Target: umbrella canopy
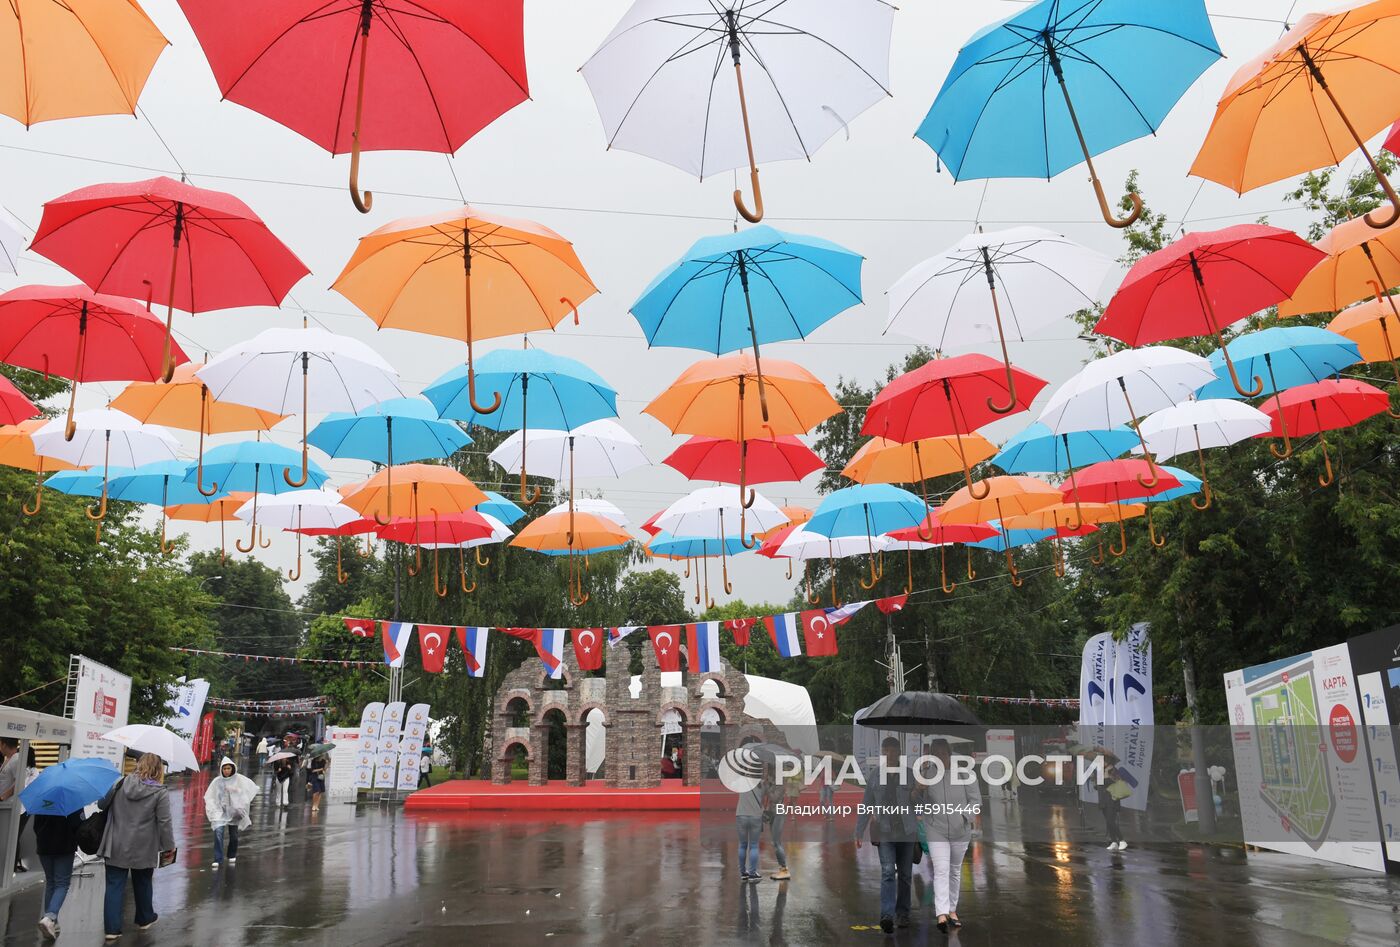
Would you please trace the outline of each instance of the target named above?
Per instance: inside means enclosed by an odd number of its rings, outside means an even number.
[[[628,526],[628,517],[617,505],[601,498],[583,497],[574,501],[573,508],[578,511],[593,514],[609,520],[620,526]],[[546,512],[551,513],[568,512],[570,504],[566,502],[557,505]]]
[[[691,437],[662,461],[690,480],[737,483],[741,452],[746,462],[746,481],[751,484],[800,481],[811,473],[824,469],[825,465],[819,456],[796,437],[791,435],[750,438],[743,444],[731,439],[697,435]]]
[[[274,763],[282,760],[295,759],[299,756],[297,753],[283,750],[276,753],[268,757],[266,763]]]
[[[868,537],[864,535],[839,536],[833,537],[797,526],[777,547],[771,558],[789,558],[799,561],[845,558],[869,554],[872,549],[877,552],[891,547],[894,541],[884,536]]]
[[[18,2],[6,5],[0,13],[0,47],[6,50],[9,66],[4,84],[0,84],[0,111],[29,127],[42,121],[99,115],[134,114],[140,94],[167,40],[135,0],[66,0],[62,3]]]
[[[476,511],[484,515],[492,517],[507,525],[515,523],[526,515],[525,511],[517,505],[500,494],[493,491],[483,491],[486,500],[474,507]]]
[[[324,743],[313,744],[306,750],[305,755],[310,759],[329,754],[336,749],[336,745],[332,743],[326,742]]]
[[[989,525],[1004,527],[1012,531],[1013,537],[1017,530],[1045,531],[1053,535],[1061,530],[1073,533],[1083,529],[1086,524],[1090,526],[1107,522],[1115,522],[1119,519],[1143,515],[1146,510],[1145,506],[1114,503],[1097,503],[1091,502],[1078,504],[1063,502],[1038,509],[1031,513],[1009,517],[1004,523],[994,523]]]
[[[1078,471],[1075,482],[1061,485],[1065,499],[1079,506],[1085,502],[1110,504],[1116,507],[1118,512],[1119,541],[1117,547],[1110,543],[1109,551],[1117,558],[1126,552],[1126,534],[1123,521],[1142,512],[1134,513],[1125,505],[1135,500],[1144,499],[1183,487],[1182,482],[1171,473],[1143,459],[1121,459],[1094,464]],[[1147,518],[1149,538],[1154,546],[1162,546],[1166,540],[1156,532],[1150,508],[1144,508]]]
[[[1283,437],[1285,445],[1284,457],[1292,453],[1290,435],[1319,434],[1326,472],[1318,478],[1321,486],[1330,486],[1334,478],[1325,432],[1352,426],[1390,409],[1390,397],[1385,391],[1355,379],[1329,379],[1289,389],[1261,406],[1271,422],[1271,429],[1261,436]]]
[[[677,536],[727,537],[734,534],[734,530],[740,522],[741,500],[731,488],[715,486],[697,489],[669,505],[655,520],[655,525]],[[784,525],[787,521],[777,506],[760,494],[754,492],[752,505],[745,510],[756,529],[771,529]]]
[[[1128,491],[1129,495],[1125,495],[1122,502],[1126,504],[1140,501],[1150,504],[1164,503],[1177,499],[1198,494],[1203,491],[1203,481],[1198,477],[1180,468],[1168,465],[1161,465],[1159,469],[1180,482],[1181,486],[1165,490],[1152,492],[1138,485],[1130,485]]]
[[[98,497],[103,494],[104,482],[109,484],[124,476],[130,475],[136,468],[116,466],[108,468],[101,465],[79,469],[67,469],[50,475],[44,483],[46,487],[68,495]]]
[[[570,430],[523,430],[515,432],[490,453],[489,458],[511,473],[520,472],[525,461],[526,442],[533,458],[533,473],[551,480],[572,482],[575,477],[617,478],[630,471],[650,464],[638,441],[614,419],[603,419],[584,424]]]
[[[969,546],[1004,553],[1016,548],[1034,544],[1041,541],[1054,538],[1056,534],[1055,528],[1018,528],[1005,524],[993,522],[991,525],[999,529],[994,535],[986,539],[968,543]]]
[[[418,519],[435,512],[439,515],[464,512],[488,501],[486,495],[467,478],[453,468],[426,464],[406,464],[381,470],[368,480],[364,486],[343,498],[345,504],[367,517],[373,517],[384,526],[391,520],[393,507],[408,511],[409,518]]]
[[[980,482],[986,492],[980,495],[969,487],[960,488],[937,512],[937,522],[948,525],[977,524],[993,521],[1004,524],[1009,517],[1029,514],[1062,501],[1060,491],[1044,481],[1024,476],[993,476]],[[1007,542],[1001,547],[1004,552],[1012,584],[1019,587],[1022,583],[1016,568],[1011,550],[1013,544]],[[1006,528],[1003,524],[1001,528],[1005,540]]]
[[[0,377],[0,422],[4,425],[14,425],[40,415],[40,409],[32,402],[7,378]]]
[[[360,519],[360,513],[343,504],[340,494],[332,490],[316,489],[303,489],[260,497],[256,494],[234,513],[236,517],[250,523],[250,547],[260,516],[263,525],[296,533],[297,558],[295,570],[289,570],[287,576],[290,581],[296,581],[301,577],[302,559],[302,539],[304,528],[336,529]]]
[[[685,370],[673,383],[642,410],[678,434],[696,434],[745,442],[747,430],[775,436],[803,434],[842,409],[820,381],[808,370],[792,362],[770,359],[764,367],[765,384],[772,395],[768,420],[764,420],[756,399],[746,397],[748,387],[756,386],[757,366],[751,354],[743,353],[699,361]]]
[[[1006,344],[1008,337],[1024,341],[1026,336],[1094,304],[1099,290],[1113,262],[1109,258],[1069,241],[1061,235],[1033,227],[1020,227],[998,232],[971,234],[949,249],[914,266],[889,289],[890,313],[884,332],[892,329],[928,343],[937,351],[999,341],[1010,386],[1015,384]],[[984,280],[988,291],[980,290]]]
[[[26,503],[22,509],[31,516],[41,509],[45,471],[62,471],[75,469],[76,465],[54,458],[49,458],[35,452],[33,434],[44,427],[49,422],[41,417],[11,425],[0,426],[0,464],[36,472],[36,497],[32,508]]]
[[[89,758],[78,758],[65,760],[45,768],[18,794],[27,812],[45,816],[68,816],[103,798],[122,774],[109,761]]]
[[[207,504],[213,499],[202,492],[197,485],[185,479],[192,465],[184,461],[162,461],[143,465],[112,479],[109,488],[109,494],[112,499],[156,505],[161,508],[161,550],[167,554],[174,551],[174,545],[166,543],[166,507],[187,504]],[[221,494],[215,489],[215,497]]]
[[[58,458],[76,466],[101,466],[104,472],[101,501],[97,508],[87,510],[88,517],[97,521],[105,518],[108,498],[110,466],[135,467],[155,462],[175,460],[179,442],[163,428],[143,424],[122,412],[108,408],[78,412],[67,425],[62,419],[51,420],[32,434],[35,453]]]
[[[103,734],[101,738],[123,745],[128,749],[140,753],[152,753],[164,759],[168,773],[186,770],[199,770],[199,764],[189,743],[178,735],[163,727],[135,724],[118,728]]]
[[[1136,346],[1178,338],[1213,335],[1224,347],[1223,328],[1286,298],[1304,277],[1325,255],[1292,231],[1258,224],[1243,224],[1219,230],[1189,234],[1135,262],[1093,330]],[[1235,389],[1245,398],[1258,394],[1262,384],[1257,378],[1252,389],[1244,387],[1227,347],[1225,362]]]
[[[130,299],[96,293],[81,285],[54,287],[33,285],[20,287],[0,295],[0,362],[73,380],[68,416],[71,427],[79,383],[90,381],[153,380],[161,376],[163,335],[159,320]],[[169,356],[179,363],[188,359],[176,344]]]
[[[1091,158],[1123,143],[1154,133],[1179,98],[1221,54],[1202,0],[1168,4],[1145,4],[1124,0],[1089,3],[1042,0],[980,30],[962,47],[933,104],[916,133],[946,163],[956,180],[1005,177],[1050,177],[1085,161],[1105,220],[1115,227],[1127,227],[1141,215],[1141,200],[1130,193],[1132,212],[1126,219],[1114,219]]]
[[[1362,360],[1368,363],[1391,361],[1397,384],[1400,384],[1400,364],[1397,360],[1397,354],[1400,350],[1400,307],[1390,295],[1346,309],[1337,315],[1328,326],[1329,331],[1336,333],[1355,343]]]
[[[396,328],[466,341],[467,399],[473,411],[486,416],[501,407],[499,399],[484,406],[476,400],[473,341],[532,331],[551,329],[597,291],[570,242],[552,230],[534,222],[483,213],[468,205],[452,211],[390,222],[362,238],[333,287],[382,328]],[[431,397],[441,414],[443,405]]]
[[[1400,200],[1364,143],[1396,121],[1394,103],[1400,95],[1400,70],[1396,70],[1400,38],[1400,6],[1390,0],[1354,3],[1329,12],[1304,15],[1276,42],[1239,68],[1227,85],[1190,173],[1223,184],[1239,193],[1339,162],[1359,148],[1392,204],[1392,210],[1366,215],[1372,226],[1381,227],[1400,219]]]
[[[236,511],[254,495],[248,492],[235,492],[224,496],[212,499],[205,499],[198,503],[174,505],[164,508],[164,515],[167,520],[177,520],[206,523],[219,523],[221,562],[226,560],[225,523],[236,520]]]
[[[1278,314],[1281,318],[1317,312],[1335,312],[1350,304],[1375,295],[1387,288],[1400,284],[1400,219],[1382,229],[1374,228],[1363,218],[1357,217],[1336,225],[1313,245],[1326,256],[1303,278],[1288,298],[1279,303]]]
[[[749,165],[755,205],[751,211],[735,190],[735,208],[752,223],[764,217],[757,163],[807,157],[864,110],[889,95],[889,54],[895,7],[883,0],[779,0],[718,4],[693,0],[649,0],[634,3],[580,70],[597,105],[610,148],[647,155],[701,178]],[[757,65],[759,82],[745,93],[743,65]],[[735,83],[717,81],[726,57],[733,64]]]
[[[170,380],[173,370],[170,332],[174,308],[193,313],[247,306],[276,306],[309,270],[242,201],[226,193],[200,188],[162,176],[144,181],[91,185],[46,202],[31,248],[76,275],[96,292],[149,300],[167,306],[165,380]]]
[[[498,525],[476,511],[469,510],[461,513],[442,514],[434,517],[415,519],[404,517],[396,518],[386,526],[376,526],[375,530],[380,538],[398,542],[425,545],[459,545],[470,541],[491,537],[496,533]],[[370,519],[355,522],[374,523]]]
[[[864,727],[901,732],[923,732],[932,727],[961,726],[981,726],[977,718],[958,701],[946,694],[924,691],[903,691],[885,697],[875,703],[857,722]]]
[[[1037,420],[1007,440],[998,453],[990,459],[991,464],[1011,474],[1040,473],[1054,473],[1072,469],[1076,466],[1114,459],[1130,451],[1139,441],[1137,434],[1126,427],[1068,432],[1057,434]]]
[[[210,449],[205,459],[205,473],[225,490],[248,492],[263,495],[275,495],[294,489],[286,484],[281,472],[298,462],[297,453],[292,449],[275,443],[252,440],[220,445]],[[330,477],[313,461],[309,468],[307,487],[319,490]],[[186,475],[186,481],[194,482],[199,472],[192,467]]]
[[[804,527],[807,531],[830,537],[853,536],[877,536],[899,529],[918,526],[929,514],[929,507],[915,494],[886,483],[878,483],[841,488],[826,495]]]
[[[686,559],[740,554],[745,548],[739,536],[729,536],[722,539],[698,537],[679,537],[664,531],[653,536],[646,545],[647,551],[654,556],[675,559]]]
[[[969,465],[982,462],[996,453],[996,446],[982,435],[974,433],[966,436],[947,436],[924,438],[902,443],[877,436],[866,442],[852,457],[842,472],[843,476],[860,483],[923,483],[931,477],[961,471],[964,461]]]
[[[433,404],[442,418],[454,418],[494,430],[535,429],[568,430],[596,420],[617,417],[617,391],[604,379],[581,361],[534,348],[493,350],[476,361],[475,384],[500,403],[489,413],[473,409],[468,370],[462,365],[448,371],[424,389],[423,394]]]
[[[1267,394],[1334,376],[1362,359],[1359,350],[1353,341],[1327,329],[1311,326],[1287,326],[1269,328],[1241,335],[1226,346],[1213,352],[1209,358],[1217,379],[1200,389],[1197,396],[1202,399],[1227,398],[1237,396],[1228,378],[1227,365],[1232,362],[1237,368],[1258,379],[1262,393]]]
[[[568,555],[570,568],[568,594],[570,602],[577,607],[585,604],[592,595],[583,591],[582,584],[584,568],[576,568],[573,556],[611,551],[623,548],[631,541],[631,536],[620,526],[608,519],[589,513],[557,511],[537,518],[527,525],[511,540],[510,545],[550,555]]]
[[[358,210],[369,212],[373,195],[359,192],[357,175],[360,151],[400,149],[452,154],[487,124],[529,97],[523,38],[523,0],[513,0],[466,6],[441,0],[408,0],[402,3],[345,2],[328,6],[323,0],[265,0],[240,8],[215,0],[179,0],[209,62],[223,97],[252,109],[288,127],[332,153],[352,153],[350,191]]]
[[[353,412],[335,412],[328,415],[308,434],[308,443],[333,457],[359,459],[381,464],[448,457],[472,442],[471,438],[453,421],[440,419],[433,405],[421,396],[385,400]]]
[[[1139,425],[1148,449],[1158,460],[1165,460],[1194,450],[1197,456],[1204,495],[1202,503],[1191,502],[1196,509],[1203,510],[1211,505],[1211,495],[1203,451],[1209,448],[1227,446],[1248,438],[1260,436],[1270,429],[1270,417],[1252,406],[1228,399],[1211,399],[1187,402],[1152,413]]]

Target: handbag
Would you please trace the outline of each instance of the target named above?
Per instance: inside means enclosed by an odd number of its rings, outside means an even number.
[[[106,831],[108,811],[104,810],[99,810],[81,821],[76,831],[76,838],[79,849],[91,857],[97,854]]]
[[[1108,784],[1106,790],[1109,796],[1116,801],[1120,801],[1132,794],[1132,786],[1124,780],[1119,779]]]

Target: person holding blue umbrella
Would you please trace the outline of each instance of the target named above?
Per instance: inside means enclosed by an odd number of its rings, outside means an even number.
[[[932,148],[957,180],[1000,177],[1050,177],[1085,161],[1105,222],[1116,228],[1130,227],[1143,213],[1138,194],[1127,194],[1133,210],[1126,218],[1115,218],[1093,165],[1092,156],[1154,132],[1187,89],[1222,55],[1202,0],[1181,0],[1171,3],[1144,3],[1139,0],[1041,0],[978,32],[963,46],[916,136]]]
[[[103,760],[81,758],[67,760],[45,769],[18,795],[27,811],[32,814],[36,847],[45,876],[43,913],[37,925],[47,938],[53,939],[59,936],[58,916],[69,890],[74,858],[77,850],[77,832],[85,806],[102,798],[121,775],[111,764]]]

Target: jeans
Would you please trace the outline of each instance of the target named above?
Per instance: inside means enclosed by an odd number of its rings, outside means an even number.
[[[762,827],[761,816],[736,816],[739,841],[739,864],[743,875],[757,874],[759,846]]]
[[[787,813],[776,813],[770,825],[773,848],[780,869],[786,869],[787,865],[785,849],[783,841],[783,830]]]
[[[43,900],[43,913],[56,919],[69,891],[74,860],[74,855],[41,855],[39,857],[45,876],[45,886]]]
[[[121,934],[124,900],[128,873],[130,874],[135,904],[135,921],[138,926],[152,923],[158,918],[153,908],[153,868],[131,869],[107,865],[105,869],[106,885],[104,904],[104,925],[106,934]]]
[[[918,844],[915,840],[895,842],[880,842],[877,847],[881,865],[880,918],[906,917],[910,913],[912,864],[915,849]]]
[[[230,860],[236,857],[238,846],[238,826],[230,823],[213,828],[214,846],[214,860],[216,864],[225,861],[225,853]]]
[[[956,912],[961,885],[962,865],[970,840],[966,838],[949,840],[931,834],[928,839],[929,850],[934,876],[934,897],[936,914],[943,915]]]

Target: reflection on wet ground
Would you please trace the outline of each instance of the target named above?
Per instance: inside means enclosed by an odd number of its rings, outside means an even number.
[[[887,941],[876,928],[879,872],[873,849],[854,850],[847,825],[833,824],[788,845],[792,882],[740,886],[728,833],[714,831],[714,817],[568,814],[407,816],[395,808],[328,805],[314,818],[306,808],[276,811],[258,800],[235,867],[213,873],[201,778],[172,784],[180,863],[156,874],[157,927],[138,934],[128,918],[126,943],[249,945],[288,943],[350,945],[496,943],[804,944]],[[970,850],[960,909],[967,926],[948,937],[934,927],[928,864],[915,867],[915,924],[890,940],[902,944],[1024,945],[1181,943],[1234,945],[1393,944],[1400,942],[1400,880],[1276,855],[1155,843],[1107,853],[1095,810],[993,802],[985,814],[984,835]],[[101,869],[82,869],[61,917],[64,945],[101,942]],[[5,945],[38,944],[39,888],[31,888],[0,902]],[[772,870],[773,860],[765,835],[762,868]]]

